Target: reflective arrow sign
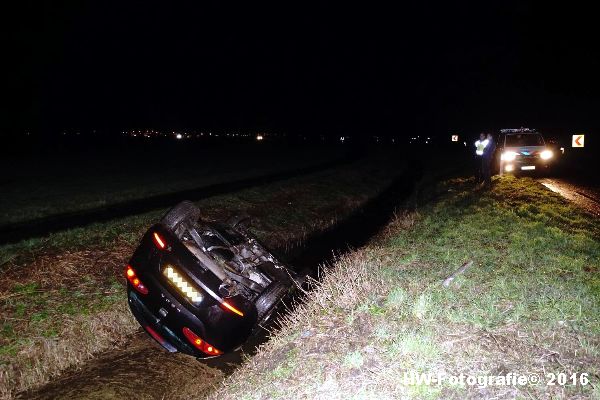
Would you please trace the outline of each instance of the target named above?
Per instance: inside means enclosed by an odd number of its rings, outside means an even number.
[[[582,134],[577,134],[572,136],[572,147],[584,147],[584,135]]]
[[[452,140],[453,142],[457,142],[459,137],[458,135],[452,135]]]

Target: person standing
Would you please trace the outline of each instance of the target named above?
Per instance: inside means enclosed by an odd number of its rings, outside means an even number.
[[[485,148],[488,142],[487,143],[486,137],[484,133],[480,133],[479,139],[475,143],[476,150],[475,154],[476,168],[476,177],[477,183],[481,183],[484,179],[483,172],[483,156]]]
[[[494,139],[492,134],[488,132],[486,140],[487,143],[484,147],[482,157],[482,167],[483,181],[485,186],[487,187],[491,186],[491,164],[496,147]]]

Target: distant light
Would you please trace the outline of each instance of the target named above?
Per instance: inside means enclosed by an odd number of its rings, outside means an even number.
[[[564,147],[560,147],[560,150],[563,155],[565,151],[565,148]]]
[[[256,136],[256,140],[258,141],[262,141],[264,139],[263,135],[260,135],[260,134]]]
[[[183,138],[182,134],[178,133],[176,136],[176,140],[177,139],[179,140]]]

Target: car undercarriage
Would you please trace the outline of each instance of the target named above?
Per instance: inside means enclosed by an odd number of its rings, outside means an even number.
[[[173,208],[155,225],[149,229],[134,254],[126,270],[130,308],[138,321],[150,335],[169,351],[179,351],[198,357],[213,357],[239,348],[258,326],[268,320],[277,306],[286,295],[290,294],[301,281],[293,270],[285,265],[252,234],[247,226],[248,218],[234,217],[223,223],[204,222],[200,217],[200,210],[186,200]]]

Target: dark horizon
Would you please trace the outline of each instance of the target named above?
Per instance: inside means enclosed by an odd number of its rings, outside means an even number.
[[[517,2],[496,6],[451,4],[368,10],[330,4],[292,9],[279,5],[247,6],[227,9],[223,6],[190,4],[174,6],[142,3],[117,4],[64,2],[23,5],[8,14],[8,65],[2,134],[72,130],[172,129],[259,130],[306,134],[405,135],[429,131],[434,135],[525,126],[561,132],[594,131],[600,127],[600,118],[596,111],[600,105],[599,57],[593,33],[592,13],[582,9]]]

